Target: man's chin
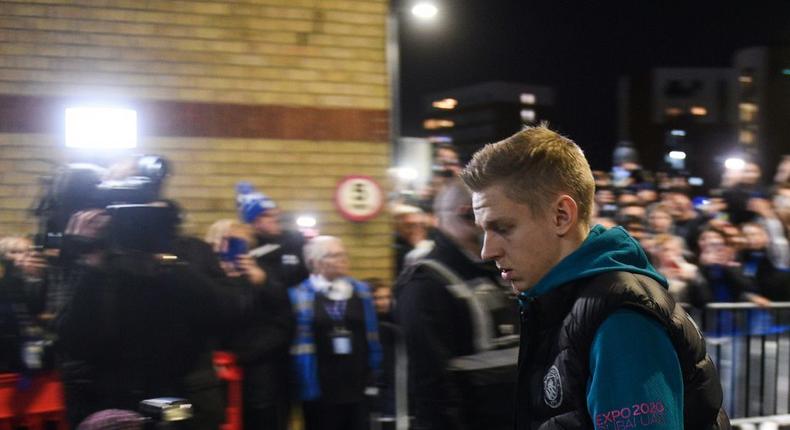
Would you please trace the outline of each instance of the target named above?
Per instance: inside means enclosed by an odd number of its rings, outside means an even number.
[[[515,281],[511,281],[511,287],[513,291],[513,292],[517,294],[525,291],[528,290],[529,286],[523,281],[519,280],[518,281],[514,280]]]

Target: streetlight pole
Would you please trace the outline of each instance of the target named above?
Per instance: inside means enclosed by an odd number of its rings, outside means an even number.
[[[387,18],[386,45],[386,52],[387,68],[389,77],[390,97],[391,102],[389,120],[389,135],[392,160],[395,161],[399,155],[399,145],[401,136],[402,122],[401,96],[400,50],[399,38],[401,14],[407,1],[403,0],[390,0]],[[438,13],[438,9],[431,1],[412,2],[411,14],[422,20],[431,20]]]
[[[386,23],[387,27],[386,55],[389,80],[390,94],[389,137],[391,148],[392,161],[396,161],[399,154],[399,140],[401,136],[401,106],[400,83],[400,59],[399,36],[399,16],[401,5],[401,0],[390,0],[388,14]]]
[[[399,32],[400,16],[404,0],[390,0],[386,24],[386,56],[389,79],[390,97],[391,102],[389,120],[389,135],[391,160],[396,163],[400,155],[401,121],[400,58]],[[409,426],[408,410],[407,381],[408,358],[405,349],[405,345],[401,343],[395,350],[396,357],[395,376],[395,430],[407,430]],[[432,12],[422,16],[429,18],[437,13],[434,6]],[[413,11],[416,15],[420,15]]]

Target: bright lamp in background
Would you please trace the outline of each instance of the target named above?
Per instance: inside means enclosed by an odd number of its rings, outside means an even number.
[[[317,220],[315,216],[309,215],[299,215],[295,221],[298,229],[301,233],[306,239],[310,239],[319,236],[320,232],[317,226]]]
[[[416,169],[409,167],[400,167],[396,169],[396,174],[399,179],[405,181],[412,181],[417,179],[419,175]]]
[[[411,10],[412,14],[419,18],[424,19],[431,19],[435,17],[438,13],[438,9],[436,5],[430,2],[424,1],[420,1],[413,6]]]
[[[66,146],[71,148],[92,149],[128,149],[137,147],[137,112],[133,109],[109,107],[70,107],[65,110],[65,138]]]
[[[686,156],[686,153],[682,151],[670,151],[668,155],[670,159],[681,160],[685,160]]]
[[[730,157],[732,158],[727,158],[725,162],[725,166],[727,169],[734,170],[739,170],[743,169],[745,165],[745,161],[743,159],[735,157]]]
[[[307,215],[303,215],[298,217],[297,216],[296,222],[297,226],[301,228],[312,228],[316,226],[317,225],[317,221],[315,217]]]

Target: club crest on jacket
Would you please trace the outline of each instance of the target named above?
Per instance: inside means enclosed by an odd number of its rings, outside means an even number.
[[[556,365],[553,365],[543,379],[544,387],[544,400],[547,405],[552,408],[558,408],[562,402],[562,386],[560,374]]]

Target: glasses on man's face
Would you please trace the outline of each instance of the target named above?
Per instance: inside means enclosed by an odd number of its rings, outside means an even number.
[[[348,254],[344,251],[340,252],[337,252],[325,254],[323,258],[326,259],[332,259],[347,258]]]

